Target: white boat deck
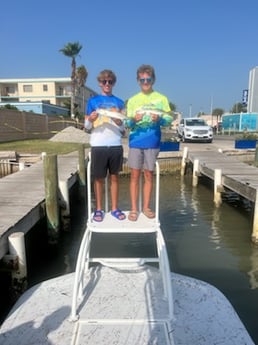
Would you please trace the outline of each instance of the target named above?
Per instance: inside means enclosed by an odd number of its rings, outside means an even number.
[[[135,321],[129,318],[119,323],[111,318],[88,321],[81,318],[76,322],[70,321],[72,291],[74,280],[74,273],[63,276],[40,283],[27,291],[19,300],[0,329],[0,345],[86,345],[114,344],[125,345],[165,345],[169,344],[184,345],[215,345],[219,344],[228,345],[254,345],[244,326],[228,300],[214,287],[204,282],[195,279],[172,273],[171,278],[174,296],[174,307],[175,319],[172,323],[172,327],[170,341],[166,338],[168,333],[165,322],[157,322]],[[104,295],[109,290],[106,284],[108,278],[104,278],[103,283],[100,287],[99,295],[92,296],[91,301],[87,300],[87,304],[82,303],[82,313],[95,318],[101,312],[109,316],[109,311],[116,302],[116,295],[109,291],[108,300]],[[130,303],[129,298],[133,295],[134,304],[130,306],[130,314],[132,309],[137,313],[144,313],[139,301],[140,296],[135,296],[127,289],[126,282],[131,275],[124,275],[124,284],[120,286],[120,306],[116,306],[113,316],[121,312],[125,317],[126,309]],[[147,296],[154,289],[146,287],[143,299],[148,302],[145,312],[158,316],[159,310],[155,309],[156,302]],[[113,279],[113,269],[102,267],[97,276],[109,276],[109,284]],[[146,276],[156,278],[158,273],[156,269],[151,270]],[[155,284],[149,282],[150,286],[160,288]],[[145,271],[137,273],[142,277]],[[100,279],[95,282],[99,285]],[[93,295],[91,290],[88,295]]]

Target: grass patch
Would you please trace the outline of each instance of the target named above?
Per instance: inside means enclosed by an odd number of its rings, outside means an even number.
[[[45,151],[48,154],[66,154],[78,150],[82,144],[86,148],[90,146],[87,144],[76,143],[62,142],[55,142],[47,140],[34,139],[32,140],[26,140],[0,143],[0,151],[14,151],[20,154],[40,154]]]

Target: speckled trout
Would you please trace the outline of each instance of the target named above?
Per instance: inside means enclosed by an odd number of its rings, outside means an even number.
[[[101,109],[97,109],[97,112],[99,115],[111,118],[115,118],[118,119],[123,120],[127,119],[126,115],[115,110],[113,111],[114,110]]]

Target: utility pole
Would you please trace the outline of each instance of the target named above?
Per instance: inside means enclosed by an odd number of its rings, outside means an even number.
[[[213,109],[213,95],[211,95],[210,106],[211,121],[211,125],[213,128],[213,113],[212,115]]]

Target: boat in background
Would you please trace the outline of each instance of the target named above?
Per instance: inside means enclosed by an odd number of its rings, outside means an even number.
[[[159,221],[159,166],[156,162],[155,205],[156,218],[150,220],[141,211],[137,222],[130,222],[128,219],[121,221],[112,216],[108,209],[108,178],[105,187],[105,216],[103,222],[94,222],[92,216],[90,159],[87,166],[88,219],[85,232],[79,250],[75,272],[42,282],[26,291],[17,302],[0,328],[0,345],[28,345],[33,344],[50,345],[110,344],[129,345],[166,345],[181,344],[186,345],[239,344],[254,345],[253,341],[230,303],[222,293],[214,287],[199,280],[174,273],[171,273],[166,248]],[[125,237],[131,234],[149,236],[153,238],[153,245],[155,249],[155,255],[148,257],[94,257],[91,249],[95,236],[107,236],[111,234],[118,234]],[[141,207],[141,196],[138,205]]]

